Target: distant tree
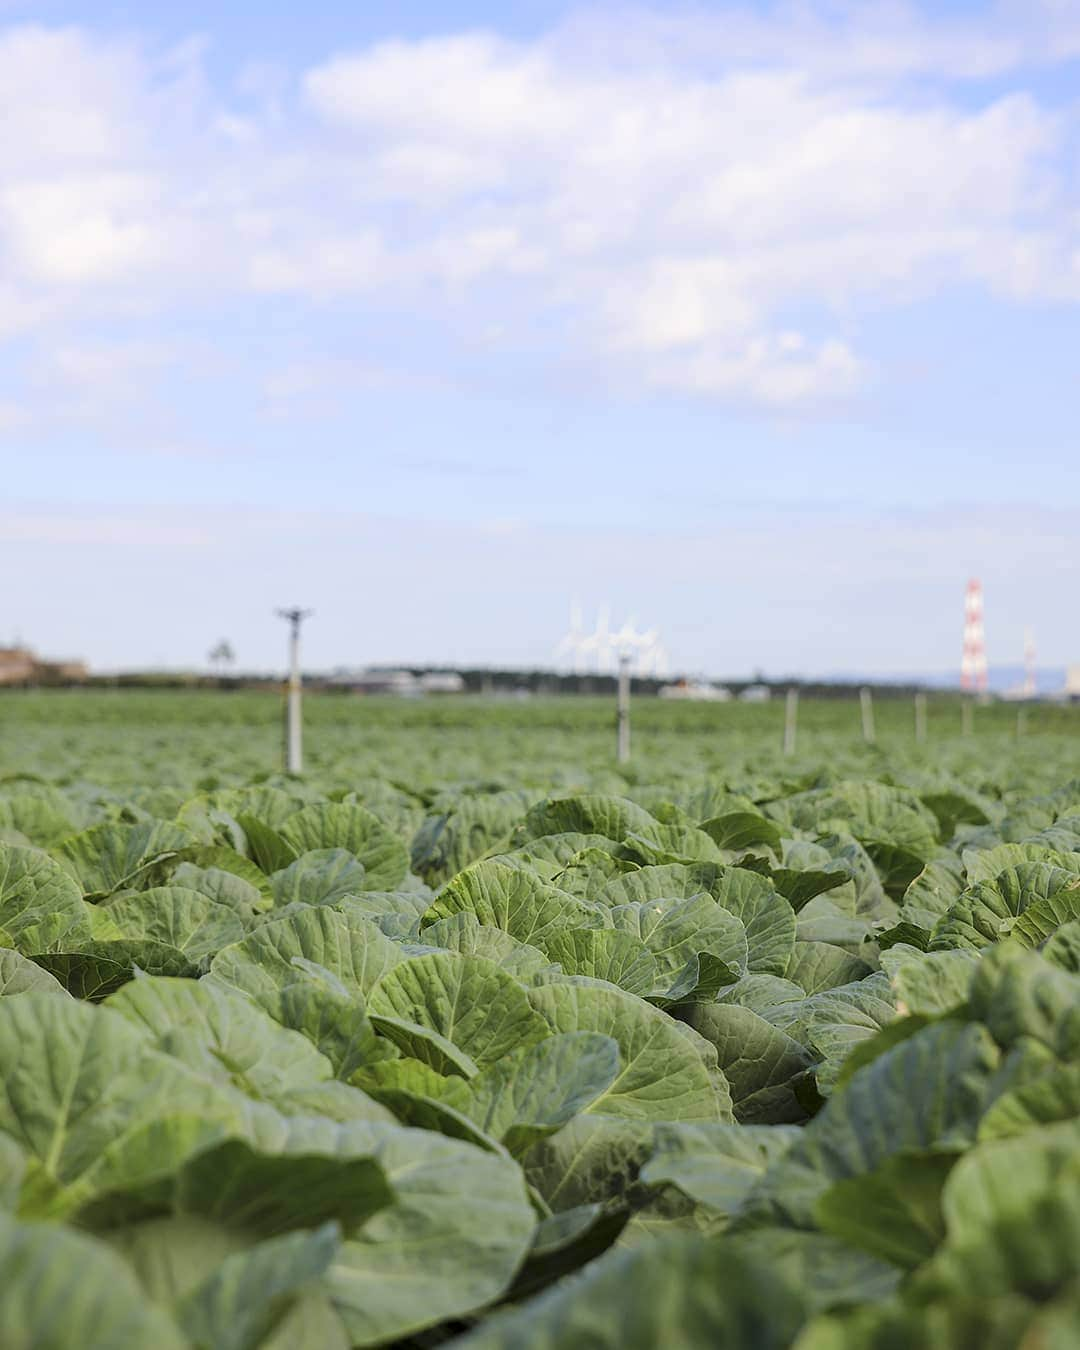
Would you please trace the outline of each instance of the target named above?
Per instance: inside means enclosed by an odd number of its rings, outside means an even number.
[[[208,654],[211,665],[216,671],[219,678],[223,677],[227,671],[235,662],[235,653],[230,643],[225,639],[220,639]]]

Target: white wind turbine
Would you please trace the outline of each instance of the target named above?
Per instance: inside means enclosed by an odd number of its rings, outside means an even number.
[[[560,641],[556,649],[556,656],[559,661],[566,659],[572,672],[579,673],[583,665],[585,653],[584,646],[586,639],[584,632],[581,606],[578,600],[573,600],[570,610],[570,625],[567,632]]]
[[[667,662],[666,653],[660,641],[658,630],[653,628],[638,634],[638,673],[642,676],[661,676],[667,673]]]
[[[631,615],[617,628],[612,628],[609,606],[599,609],[595,628],[590,632],[585,632],[580,605],[575,601],[571,607],[570,626],[556,650],[559,661],[566,661],[575,673],[589,672],[610,673],[616,669],[621,658],[625,656],[632,664],[633,672],[639,676],[652,675],[662,677],[668,673],[668,659],[657,629],[638,630],[635,616]]]
[[[598,674],[611,670],[613,652],[610,625],[609,610],[604,606],[599,612],[596,629],[581,640],[580,648],[583,658],[583,666],[588,666],[590,657]]]

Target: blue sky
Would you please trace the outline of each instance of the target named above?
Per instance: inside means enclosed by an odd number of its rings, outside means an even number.
[[[1064,0],[1031,3],[695,5],[229,3],[0,3],[0,534],[0,642],[18,634],[48,652],[86,654],[96,666],[198,664],[217,636],[228,635],[245,667],[274,666],[282,644],[275,604],[314,605],[307,655],[315,666],[389,660],[550,662],[572,599],[659,628],[678,668],[721,673],[946,670],[957,663],[965,577],[984,579],[990,662],[1015,663],[1030,625],[1045,664],[1080,660],[1071,614],[1080,576],[1080,5]]]

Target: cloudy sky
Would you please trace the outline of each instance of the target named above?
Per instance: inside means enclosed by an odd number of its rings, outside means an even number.
[[[284,647],[275,604],[313,605],[307,653],[313,666],[393,660],[550,662],[572,600],[661,628],[677,666],[720,673],[947,670],[958,663],[964,580],[984,579],[990,662],[1017,662],[1030,624],[1047,665],[1080,658],[1080,0],[656,4],[375,0],[0,1],[0,635],[105,666],[199,664],[216,638],[229,636],[244,667],[272,667]]]

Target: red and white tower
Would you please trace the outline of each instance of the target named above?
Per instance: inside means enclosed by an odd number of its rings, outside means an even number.
[[[988,671],[985,647],[983,615],[983,595],[981,581],[972,578],[968,583],[966,592],[962,663],[961,668],[961,689],[984,694],[988,685]]]

